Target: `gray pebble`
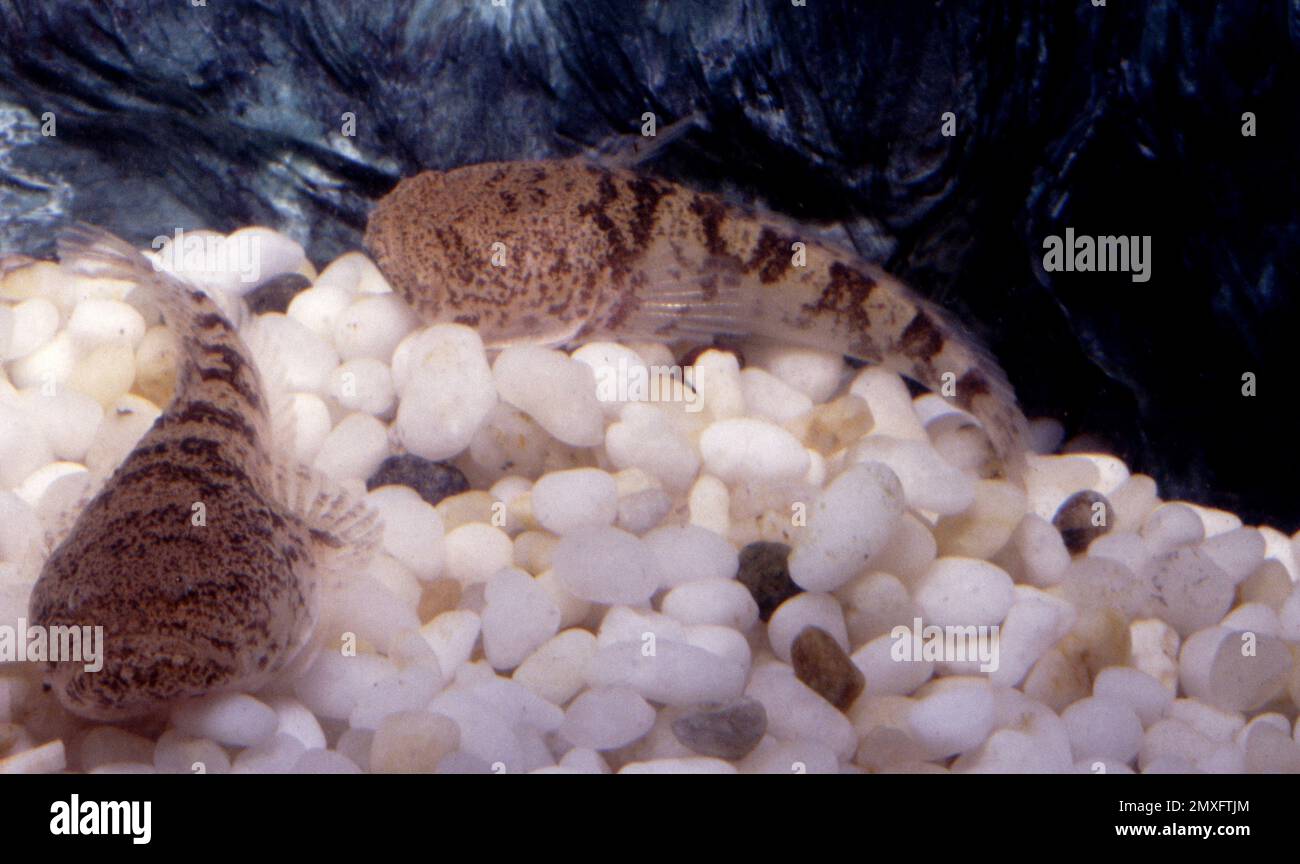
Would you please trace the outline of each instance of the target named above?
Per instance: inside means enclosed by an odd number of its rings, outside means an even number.
[[[1101,494],[1092,490],[1084,490],[1071,496],[1060,505],[1052,521],[1060,533],[1071,556],[1081,554],[1098,537],[1108,532],[1114,521],[1114,512],[1108,500]],[[1099,515],[1094,517],[1097,502],[1104,506]]]
[[[674,720],[671,728],[678,741],[698,754],[730,760],[738,760],[749,754],[757,745],[767,730],[767,715],[762,703],[749,697],[743,697],[723,705],[702,706]]]

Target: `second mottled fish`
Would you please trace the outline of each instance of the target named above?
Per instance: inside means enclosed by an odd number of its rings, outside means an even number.
[[[104,627],[102,668],[93,671],[70,659],[51,664],[48,679],[65,708],[95,720],[119,720],[146,714],[186,698],[228,689],[256,690],[290,662],[309,639],[317,616],[317,584],[323,571],[369,551],[376,538],[375,518],[365,507],[327,481],[281,457],[273,439],[274,419],[266,386],[236,328],[206,293],[154,266],[130,245],[100,230],[78,225],[59,238],[62,265],[84,275],[122,279],[147,289],[175,334],[181,351],[175,397],[48,557],[29,603],[30,624],[41,627]]]
[[[1011,387],[994,359],[948,315],[854,253],[800,235],[797,230],[711,195],[629,171],[573,161],[489,163],[420,174],[400,182],[377,206],[369,220],[364,241],[395,288],[427,322],[457,322],[476,327],[490,347],[526,342],[557,344],[598,339],[708,339],[718,335],[770,337],[882,364],[923,384],[977,416],[1010,476],[1023,472],[1026,424]]]

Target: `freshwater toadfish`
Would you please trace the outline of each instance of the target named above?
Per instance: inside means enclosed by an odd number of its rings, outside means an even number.
[[[839,353],[888,367],[943,395],[979,419],[1009,476],[1023,471],[1026,422],[1011,387],[995,360],[945,312],[851,251],[798,234],[798,228],[711,195],[628,170],[572,159],[477,164],[446,171],[427,171],[399,182],[377,205],[368,221],[364,242],[393,287],[426,322],[456,322],[475,327],[490,348],[520,343],[562,344],[602,339],[709,339],[719,335],[762,336]]]
[[[284,416],[235,326],[205,292],[155,266],[124,241],[98,229],[77,225],[59,238],[62,265],[82,274],[124,280],[147,290],[178,339],[179,359],[175,397],[85,508],[46,561],[29,602],[29,622],[38,627],[103,626],[102,668],[95,672],[73,659],[50,663],[47,680],[66,709],[89,719],[113,721],[148,714],[186,698],[219,691],[257,689],[290,663],[310,639],[317,616],[317,585],[326,568],[343,566],[372,549],[379,532],[373,512],[331,482],[283,457],[276,431]]]

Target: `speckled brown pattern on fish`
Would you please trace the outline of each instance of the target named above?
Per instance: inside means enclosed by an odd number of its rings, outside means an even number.
[[[376,207],[367,226],[366,244],[398,293],[426,320],[472,323],[491,347],[523,342],[554,344],[600,338],[696,338],[713,334],[766,336],[884,364],[941,393],[945,382],[956,382],[955,401],[979,417],[1011,472],[1021,468],[1025,422],[998,364],[946,314],[852,252],[816,240],[719,197],[627,171],[567,160],[484,164],[421,174],[402,181]],[[492,266],[494,243],[507,248],[506,266]],[[794,244],[802,241],[806,262],[794,262]]]
[[[239,334],[207,295],[152,267],[133,248],[103,232],[79,227],[60,240],[64,265],[103,270],[151,287],[182,350],[175,398],[82,513],[70,534],[51,554],[32,593],[29,615],[33,625],[96,625],[104,627],[103,669],[92,673],[76,662],[51,663],[50,680],[64,706],[88,718],[112,720],[144,714],[186,697],[231,688],[254,689],[283,667],[306,641],[314,620],[318,540],[307,523],[275,497],[276,459],[271,448],[267,402],[258,372]],[[195,520],[196,504],[202,504],[203,520]]]

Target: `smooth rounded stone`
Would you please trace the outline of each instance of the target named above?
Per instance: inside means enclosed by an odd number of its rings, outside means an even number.
[[[660,586],[670,588],[701,580],[730,580],[738,574],[739,556],[735,549],[727,540],[710,530],[694,525],[681,526],[664,526],[650,531],[642,538],[645,548],[651,556]]]
[[[268,313],[287,313],[290,304],[298,294],[311,286],[312,282],[300,273],[282,273],[263,281],[255,288],[243,297],[253,315]]]
[[[1159,503],[1157,485],[1152,478],[1146,475],[1139,474],[1130,476],[1117,488],[1107,495],[1114,513],[1114,531],[1138,531],[1147,517]]]
[[[921,688],[907,720],[912,736],[934,758],[944,758],[971,750],[983,743],[993,729],[994,719],[994,698],[992,689],[987,681],[982,678],[955,676],[934,681]]]
[[[1208,538],[1244,527],[1241,518],[1235,514],[1225,510],[1203,506],[1189,502],[1185,502],[1198,516],[1201,520],[1205,535]]]
[[[1280,619],[1277,612],[1267,605],[1256,603],[1244,603],[1234,608],[1218,625],[1234,631],[1247,631],[1257,634],[1275,637],[1282,637],[1283,633]]]
[[[1196,547],[1179,547],[1153,558],[1142,576],[1151,586],[1149,612],[1172,625],[1184,637],[1195,631],[1217,623],[1231,608],[1235,593],[1232,580],[1204,551]]]
[[[1012,575],[1019,581],[1024,581],[1041,588],[1047,588],[1059,583],[1070,563],[1070,555],[1059,532],[1047,520],[1031,512],[1023,518],[1013,533],[1010,542]]]
[[[861,575],[837,592],[839,599],[850,607],[846,614],[846,621],[850,644],[859,646],[881,635],[890,632],[899,622],[911,622],[916,613],[916,608],[906,586],[892,574],[876,571]]]
[[[678,741],[699,755],[729,760],[739,760],[748,755],[759,743],[767,729],[767,715],[762,703],[748,697],[742,697],[726,704],[697,706],[672,721],[671,729]]]
[[[370,770],[374,773],[405,774],[435,773],[441,760],[460,746],[462,732],[456,722],[445,716],[424,711],[404,711],[387,716],[375,732],[370,753]]]
[[[108,344],[125,345],[134,350],[144,336],[146,326],[144,318],[135,308],[124,302],[107,299],[87,299],[77,304],[67,322],[67,330],[82,350],[89,350]]]
[[[738,554],[738,566],[737,581],[749,591],[757,606],[760,620],[767,622],[775,610],[788,599],[802,591],[790,578],[788,566],[790,547],[782,543],[760,541],[746,545]]]
[[[810,626],[801,631],[791,646],[791,662],[797,678],[839,710],[846,712],[864,689],[865,681],[863,674],[852,662],[845,651],[831,635],[818,627]]]
[[[659,485],[657,481],[637,469],[628,469],[643,475],[655,485],[627,491],[619,490],[616,524],[623,529],[635,534],[641,535],[660,525],[673,508],[672,498]]]
[[[553,569],[561,585],[576,597],[596,603],[638,605],[646,603],[659,585],[659,575],[650,550],[642,540],[621,529],[609,527],[585,529],[563,536],[553,552]]]
[[[363,773],[358,765],[351,759],[339,752],[322,748],[308,748],[293,765],[289,773],[320,775],[331,774],[359,774]]]
[[[387,485],[370,490],[365,499],[383,521],[383,549],[422,580],[429,580],[439,575],[444,564],[444,540],[443,527],[438,512],[407,485]]]
[[[1265,635],[1231,630],[1221,627],[1208,627],[1191,634],[1183,644],[1179,657],[1179,681],[1187,694],[1224,709],[1236,711],[1252,711],[1269,702],[1285,688],[1292,671],[1292,653],[1282,640]]]
[[[482,617],[482,632],[485,655],[489,663],[498,670],[513,669],[534,651],[559,631],[560,613],[550,596],[528,573],[508,566],[498,572],[488,580],[485,593],[486,604]]]
[[[93,442],[104,415],[104,408],[97,400],[79,391],[60,386],[50,394],[39,389],[25,390],[20,395],[20,403],[39,428],[53,455],[57,459],[75,462],[82,460]],[[0,408],[0,414],[6,409]]]
[[[230,772],[232,766],[229,756],[219,744],[209,739],[190,736],[173,729],[167,729],[156,741],[152,763],[157,772],[167,774],[225,774]]]
[[[606,472],[593,468],[579,468],[549,473],[539,478],[532,488],[532,508],[534,516],[542,527],[555,534],[562,535],[581,527],[603,527],[612,524],[618,512],[617,488],[614,478]]]
[[[257,318],[249,325],[253,331],[248,340],[255,353],[269,351],[275,354],[273,361],[258,355],[259,367],[278,369],[285,389],[294,392],[312,392],[322,395],[327,394],[330,375],[339,364],[339,358],[333,346],[294,318],[276,313],[270,313]]]
[[[649,638],[615,643],[599,648],[586,670],[590,686],[626,686],[635,690],[645,699],[670,705],[691,705],[703,702],[720,702],[735,698],[743,692],[747,670],[745,666],[700,647],[663,638]]]
[[[147,330],[135,352],[135,378],[132,386],[135,392],[160,405],[169,403],[174,393],[178,361],[178,348],[175,334],[164,326],[154,326]]]
[[[0,360],[8,361],[19,360],[26,357],[51,342],[59,328],[60,317],[58,307],[50,301],[42,297],[33,297],[22,301],[12,308],[12,335],[6,352],[0,356]]]
[[[618,422],[611,424],[605,434],[605,449],[613,465],[620,469],[637,468],[658,479],[666,490],[677,492],[689,488],[699,470],[700,460],[689,440],[670,424],[663,411],[656,405],[630,403],[625,406]]]
[[[389,454],[388,429],[372,415],[357,412],[344,417],[325,438],[316,454],[313,464],[315,468],[326,476],[336,480],[358,479],[363,480],[371,475]]]
[[[691,582],[672,588],[661,600],[661,611],[686,625],[707,624],[725,626],[743,633],[758,621],[758,607],[749,591],[743,585],[733,580],[709,579]]]
[[[769,421],[783,425],[810,416],[814,403],[806,394],[786,383],[776,376],[762,369],[751,367],[739,372],[741,389],[745,404],[753,414]]]
[[[266,741],[237,753],[231,769],[231,774],[273,774],[290,773],[300,757],[305,753],[305,749],[300,741],[288,735],[276,735]]]
[[[792,580],[805,590],[828,591],[838,588],[860,573],[871,555],[883,548],[901,517],[904,507],[902,490],[898,479],[889,468],[878,463],[865,463],[852,466],[842,472],[818,495],[809,508],[806,526],[796,534],[796,545],[789,558],[789,573]]]
[[[864,676],[866,696],[897,695],[902,696],[909,695],[931,678],[934,671],[934,662],[923,657],[909,656],[901,659],[896,649],[897,640],[892,634],[884,634],[864,644],[851,655],[851,660]],[[908,635],[902,638],[912,638]]]
[[[709,349],[700,353],[689,366],[684,366],[683,373],[685,380],[702,403],[703,408],[711,418],[720,420],[745,415],[746,403],[740,379],[740,366],[736,356],[728,351]],[[692,410],[700,410],[698,404]]]
[[[157,774],[156,769],[150,764],[131,762],[119,762],[102,765],[86,772],[87,774],[104,775]]]
[[[767,631],[770,645],[775,656],[786,664],[792,662],[792,647],[797,637],[808,627],[818,628],[830,635],[843,651],[847,652],[850,648],[842,608],[839,602],[829,594],[807,592],[792,597],[775,610],[768,623]]]
[[[70,335],[66,331],[57,333],[52,339],[28,354],[10,364],[8,370],[10,379],[17,388],[42,387],[48,388],[68,381],[75,369],[79,354]]]
[[[419,632],[437,656],[439,667],[449,680],[469,659],[481,633],[481,617],[472,610],[459,609],[442,613],[423,625]]]
[[[384,416],[391,412],[396,403],[396,394],[388,367],[380,360],[364,357],[345,361],[330,374],[329,393],[344,410],[361,412],[375,416]]]
[[[66,477],[77,475],[87,475],[87,486],[89,482],[88,470],[79,463],[57,461],[49,463],[26,477],[13,492],[34,508],[38,508],[45,494],[54,483]],[[55,494],[62,495],[61,490]]]
[[[284,311],[287,316],[299,322],[323,340],[332,340],[337,322],[346,309],[352,304],[354,296],[351,292],[334,285],[323,284],[319,279],[312,287],[303,290],[290,299]]]
[[[1244,751],[1245,772],[1250,773],[1300,773],[1300,748],[1288,732],[1279,730],[1267,724],[1248,726],[1249,732],[1239,744]]]
[[[1100,473],[1095,463],[1079,455],[1063,454],[1046,456],[1030,455],[1027,460],[1028,468],[1024,478],[1030,510],[1045,519],[1051,520],[1062,503],[1075,492],[1096,487],[1100,481]]]
[[[738,766],[743,774],[825,774],[858,773],[853,766],[842,767],[837,754],[822,742],[801,740],[779,742],[770,737]]]
[[[1266,559],[1239,587],[1239,596],[1243,601],[1263,603],[1282,612],[1293,591],[1293,585],[1285,566],[1274,559]],[[1300,635],[1300,628],[1292,632]],[[1292,621],[1297,620],[1292,612]]]
[[[796,437],[781,427],[756,418],[735,418],[715,421],[705,429],[699,439],[700,456],[707,470],[725,482],[794,480],[803,476],[808,470],[810,463],[808,453]]]
[[[941,518],[934,532],[939,554],[946,556],[989,558],[1005,547],[1026,514],[1028,504],[1025,493],[1007,481],[981,480],[976,483],[974,501],[963,513]]]
[[[275,711],[268,705],[248,695],[237,693],[225,693],[201,697],[184,703],[172,712],[171,718],[174,725],[179,731],[194,737],[208,738],[230,746],[251,747],[275,736],[278,721]]]
[[[1001,624],[1015,599],[1014,584],[1005,571],[995,565],[976,559],[951,557],[937,559],[918,583],[914,593],[914,598],[927,625],[950,626],[988,625]]]
[[[1016,687],[1038,660],[1069,633],[1077,620],[1077,613],[1071,605],[1052,594],[1026,586],[1016,586],[1014,603],[1007,613],[998,636],[996,666],[988,672],[990,681],[996,685]]]
[[[106,343],[92,349],[79,359],[66,380],[66,386],[89,396],[103,405],[110,404],[130,390],[135,376],[135,352],[130,345],[122,343]]]
[[[723,537],[729,536],[731,527],[730,516],[730,491],[721,479],[707,474],[699,477],[691,489],[688,497],[689,523],[708,529]]]
[[[584,684],[586,667],[596,652],[596,637],[588,631],[576,628],[560,632],[539,647],[515,669],[511,678],[554,705],[564,705],[577,694]]]
[[[1146,543],[1139,534],[1132,532],[1112,532],[1097,538],[1089,547],[1088,556],[1094,558],[1104,558],[1120,562],[1133,573],[1141,573],[1146,570],[1151,557]]]
[[[646,398],[646,394],[637,390],[643,383],[648,384],[650,374],[645,361],[633,350],[620,344],[608,342],[593,342],[584,344],[572,352],[571,358],[592,368],[596,383],[597,398],[607,417],[616,417],[628,402]]]
[[[1144,773],[1159,760],[1173,758],[1192,764],[1211,755],[1216,750],[1216,744],[1184,721],[1173,719],[1161,719],[1145,730],[1139,750],[1138,761],[1139,770]]]
[[[746,696],[761,703],[766,711],[768,722],[768,733],[784,742],[806,740],[820,743],[831,749],[840,760],[850,760],[856,748],[856,738],[853,727],[847,717],[797,678],[792,668],[784,663],[767,662],[756,667],[744,692]]]
[[[1137,755],[1143,734],[1143,726],[1133,709],[1121,701],[1095,696],[1083,699],[1066,708],[1062,715],[1070,740],[1075,759],[1110,759],[1122,763],[1128,763]]]
[[[232,267],[240,268],[235,282],[229,289],[232,293],[245,294],[264,282],[280,274],[293,273],[310,266],[302,246],[284,234],[264,226],[248,226],[234,231],[224,238]]]
[[[389,362],[394,350],[404,337],[414,329],[419,320],[402,298],[394,293],[358,297],[336,317],[333,335],[333,342],[342,360],[366,358]]]
[[[326,741],[324,733],[315,715],[300,701],[290,696],[279,696],[268,699],[267,704],[276,712],[277,724],[274,734],[283,734],[295,738],[308,750],[326,748]]]
[[[493,378],[501,399],[529,415],[544,429],[559,441],[577,447],[591,447],[601,443],[605,436],[602,407],[597,399],[594,373],[590,366],[573,360],[562,352],[536,346],[510,346],[501,351],[492,367]]]
[[[609,765],[599,753],[590,748],[571,748],[560,760],[558,766],[570,772],[586,774],[607,774],[611,773]]]
[[[945,515],[961,513],[975,501],[976,484],[973,478],[945,462],[929,443],[872,433],[852,448],[848,457],[850,462],[877,462],[886,465],[899,479],[907,505]]]
[[[1243,527],[1227,531],[1207,538],[1201,545],[1201,549],[1227,574],[1234,584],[1239,584],[1255,571],[1265,560],[1266,545],[1262,535],[1255,529]]]
[[[345,656],[332,645],[330,650],[322,651],[307,668],[293,682],[293,694],[318,717],[339,720],[347,720],[358,703],[381,681],[395,671],[393,664],[386,659],[373,654],[359,653],[354,656]]]
[[[511,565],[513,560],[513,545],[508,535],[498,527],[482,523],[467,523],[447,532],[444,541],[445,558],[444,575],[457,580],[463,586],[486,583],[500,570]]]
[[[618,770],[617,774],[687,775],[722,774],[735,774],[739,773],[735,766],[723,760],[706,757],[697,757],[693,758],[667,758],[628,763]]]
[[[343,639],[343,634],[352,633],[359,640],[374,646],[378,650],[386,653],[404,629],[417,629],[420,623],[413,610],[417,599],[413,596],[402,597],[389,590],[372,577],[357,575],[327,593],[322,604],[322,632],[328,633],[332,639]]]
[[[1274,559],[1283,564],[1293,582],[1300,582],[1300,538],[1292,540],[1279,531],[1268,526],[1258,526],[1257,529],[1265,541],[1265,554],[1267,559]]]
[[[625,687],[608,687],[589,690],[579,695],[567,709],[559,733],[574,746],[600,750],[609,750],[624,746],[642,738],[655,723],[655,710],[635,691]]]
[[[994,712],[993,725],[995,730],[979,748],[965,753],[952,763],[952,771],[962,773],[1064,773],[1071,769],[1072,755],[1068,732],[1062,720],[1054,711],[1016,690],[1007,688],[993,688]]]
[[[1114,666],[1103,669],[1094,679],[1092,695],[1128,705],[1137,715],[1143,726],[1148,726],[1160,719],[1174,700],[1174,692],[1143,671],[1125,666]]]
[[[1081,610],[1113,610],[1130,618],[1143,613],[1148,608],[1152,591],[1149,577],[1145,572],[1139,576],[1122,563],[1108,558],[1081,556],[1070,562],[1061,581],[1063,596]]]
[[[1185,504],[1175,502],[1160,505],[1147,516],[1141,528],[1140,532],[1154,555],[1169,551],[1179,547],[1199,544],[1205,537],[1203,522],[1193,509]]]
[[[1104,495],[1092,490],[1083,490],[1072,495],[1062,503],[1053,517],[1052,524],[1060,533],[1067,549],[1073,556],[1085,552],[1091,543],[1111,529],[1115,518],[1110,504]]]
[[[403,711],[423,710],[446,684],[435,658],[431,657],[425,662],[407,662],[375,683],[364,698],[356,704],[348,718],[348,725],[355,729],[378,729],[387,717]],[[397,652],[390,642],[387,649],[391,660],[402,662],[395,656]],[[424,650],[431,654],[431,650],[424,644]]]
[[[1203,735],[1215,742],[1236,741],[1245,728],[1246,722],[1241,714],[1231,710],[1221,709],[1194,698],[1181,698],[1175,700],[1166,711],[1166,717],[1186,722]]]
[[[77,750],[80,769],[85,772],[90,772],[99,767],[116,763],[143,763],[152,767],[155,742],[142,736],[112,726],[98,726],[87,731],[78,744]]]
[[[787,385],[802,393],[815,403],[826,402],[839,386],[846,367],[842,355],[838,353],[793,346],[778,342],[756,342],[747,349],[749,367],[763,367]]]
[[[9,488],[18,487],[25,478],[54,459],[54,454],[38,423],[15,406],[0,402],[0,487]]]
[[[463,473],[453,465],[429,460],[414,454],[405,453],[391,456],[384,460],[366,482],[368,490],[390,485],[402,485],[411,488],[427,503],[435,506],[448,497],[458,495],[469,490],[469,484]]]
[[[401,397],[394,427],[398,438],[410,452],[434,461],[450,458],[468,446],[497,403],[497,393],[481,339],[475,331],[461,325],[441,324],[422,331],[402,344],[409,346],[405,363],[398,366],[398,352],[394,353],[392,372],[394,383]]]
[[[290,396],[293,420],[292,437],[292,449],[299,462],[311,463],[320,451],[332,429],[332,421],[328,407],[320,397],[310,393],[295,393]]]

